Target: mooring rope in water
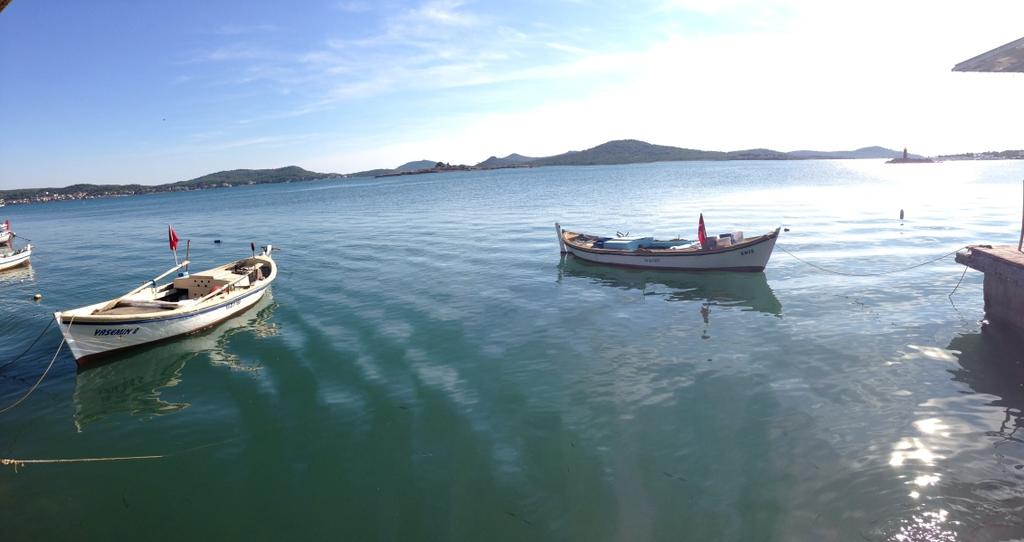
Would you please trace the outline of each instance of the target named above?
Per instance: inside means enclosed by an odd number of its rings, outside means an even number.
[[[40,334],[29,344],[27,348],[14,358],[0,366],[0,372],[8,366],[14,363],[27,353],[45,333],[53,323],[55,319],[49,319],[49,321]]]
[[[62,339],[62,341],[46,369],[32,387],[19,399],[10,405],[0,410],[0,415],[1,415],[14,408],[28,398],[42,382],[52,367],[66,341]]]
[[[4,458],[0,459],[0,465],[7,466],[12,466],[16,473],[19,468],[29,464],[47,464],[70,463],[103,462],[136,460],[157,459],[167,457],[162,455],[150,455],[146,456],[132,456],[108,457],[53,459],[14,459]]]
[[[964,265],[964,269],[962,274],[960,278],[952,291],[948,295],[952,303],[952,295],[956,292],[965,276],[969,268],[967,265]]]
[[[50,362],[42,374],[32,387],[19,399],[10,405],[0,410],[0,415],[1,415],[14,408],[20,404],[30,396],[43,381],[54,364],[60,352],[67,341],[65,336],[62,340]],[[75,315],[73,315],[68,325],[69,331],[74,320]]]
[[[236,437],[230,439],[201,445],[167,454],[151,455],[125,456],[99,457],[73,458],[33,459],[0,458],[0,466],[12,466],[16,473],[20,467],[32,464],[66,464],[124,461],[162,459],[185,454],[206,448],[222,445],[239,440],[245,437]]]
[[[961,250],[969,247],[967,246],[960,247],[950,252],[936,258],[904,268],[874,273],[850,273],[827,268],[818,265],[803,259],[797,256],[782,246],[777,247],[800,262],[824,272],[838,275],[856,277],[866,277],[881,276],[903,272],[925,266],[936,262],[955,254]]]

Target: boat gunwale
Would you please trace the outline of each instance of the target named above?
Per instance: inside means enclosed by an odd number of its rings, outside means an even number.
[[[8,263],[12,263],[18,261],[32,257],[31,256],[31,252],[18,252],[20,253],[15,253],[9,256],[0,256],[0,264]]]
[[[726,247],[707,250],[698,249],[694,250],[682,249],[686,251],[667,249],[639,249],[631,251],[618,249],[609,249],[595,248],[582,246],[573,240],[568,239],[569,235],[579,236],[588,234],[561,229],[561,233],[564,242],[573,249],[597,254],[631,256],[636,257],[648,257],[652,256],[665,257],[691,257],[722,254],[737,250],[741,250],[767,242],[778,237],[781,228],[776,228],[774,231],[747,239],[740,243]]]

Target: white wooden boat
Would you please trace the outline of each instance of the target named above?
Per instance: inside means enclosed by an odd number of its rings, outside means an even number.
[[[79,366],[122,350],[195,332],[211,327],[251,307],[259,301],[277,275],[277,266],[271,256],[272,247],[268,246],[259,254],[194,274],[182,273],[170,282],[157,286],[157,281],[189,265],[187,260],[126,294],[115,299],[65,311],[55,312],[54,316]]]
[[[0,251],[0,271],[15,268],[24,265],[28,265],[30,262],[32,247],[31,245],[27,245],[21,249],[10,251]]]
[[[780,228],[766,234],[744,239],[742,232],[734,232],[711,238],[704,246],[684,239],[658,240],[648,237],[604,237],[563,230],[557,222],[555,226],[561,251],[591,262],[627,267],[687,271],[735,271],[758,272],[763,271],[770,257],[779,234]]]

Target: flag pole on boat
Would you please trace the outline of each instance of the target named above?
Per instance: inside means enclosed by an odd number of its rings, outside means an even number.
[[[179,263],[176,251],[179,239],[176,233],[173,229],[169,223],[168,225],[168,236],[169,246],[174,256],[176,267]]]
[[[255,258],[255,244],[254,242],[250,242],[250,246],[253,258],[254,256]]]
[[[698,239],[702,249],[707,249],[707,241],[706,230],[702,212],[700,214],[698,226]]]

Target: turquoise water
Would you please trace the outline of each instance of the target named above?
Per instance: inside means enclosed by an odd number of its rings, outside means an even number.
[[[950,299],[963,269],[950,258],[908,272],[874,277],[840,277],[806,266],[781,250],[827,268],[860,274],[904,268],[974,242],[1011,243],[1018,239],[1024,162],[967,162],[898,166],[871,161],[697,163],[510,170],[279,185],[4,208],[5,217],[37,247],[32,268],[0,274],[0,364],[16,356],[42,331],[53,311],[111,298],[171,266],[165,225],[191,240],[195,270],[247,255],[249,242],[276,244],[282,273],[261,305],[209,332],[133,353],[114,363],[79,373],[65,350],[44,383],[24,404],[0,417],[0,458],[165,457],[132,461],[0,466],[0,508],[5,540],[133,538],[430,540],[997,540],[1024,536],[1024,379],[1020,339],[982,332],[982,275],[971,270]],[[710,232],[744,230],[749,236],[787,225],[765,274],[677,274],[605,268],[559,256],[552,223],[587,232],[693,236],[702,211]],[[14,401],[37,379],[61,341],[53,327],[25,357],[0,372],[0,407]]]

